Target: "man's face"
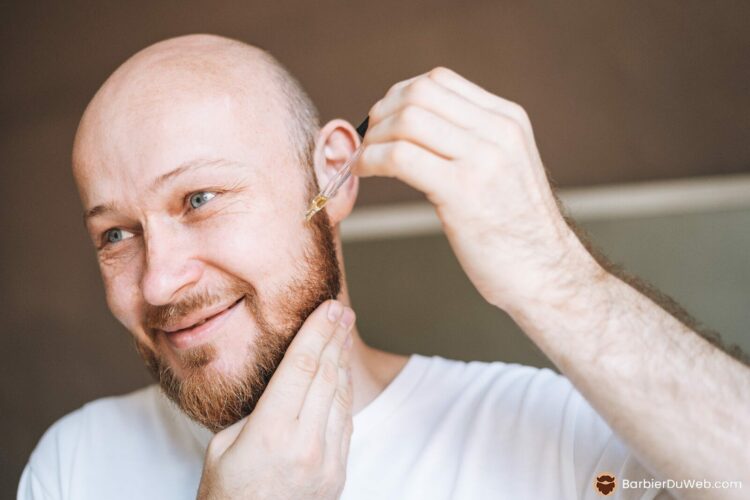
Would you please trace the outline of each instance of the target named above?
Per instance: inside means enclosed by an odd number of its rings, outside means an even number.
[[[280,112],[269,100],[259,99],[252,106],[234,96],[213,92],[178,92],[154,99],[104,95],[118,105],[100,106],[84,120],[78,135],[74,160],[76,177],[87,214],[87,227],[96,247],[109,307],[118,320],[133,334],[139,352],[168,395],[190,416],[216,432],[250,413],[296,331],[315,306],[339,293],[340,277],[331,230],[324,212],[306,224],[303,215],[314,188],[306,178]]]

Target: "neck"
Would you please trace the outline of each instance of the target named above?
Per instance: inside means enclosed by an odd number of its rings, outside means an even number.
[[[410,358],[406,356],[390,353],[368,346],[361,337],[358,326],[356,322],[351,333],[353,339],[351,365],[352,369],[353,397],[353,414],[358,413],[378,396],[398,374]],[[341,242],[337,228],[335,234],[337,254],[341,268],[342,286],[337,299],[354,310],[351,304],[345,272]]]
[[[409,359],[409,357],[376,349],[365,344],[360,335],[358,326],[356,322],[351,333],[353,342],[351,364],[352,370],[353,402],[352,412],[356,414],[375,399],[391,382],[401,370]],[[353,309],[349,295],[349,291],[342,270],[342,279],[341,292],[338,297],[340,301]]]

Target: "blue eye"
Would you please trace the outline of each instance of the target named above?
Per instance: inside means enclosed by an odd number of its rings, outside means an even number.
[[[105,237],[107,242],[110,243],[115,243],[121,240],[122,240],[122,231],[119,229],[115,228],[107,231]]]
[[[123,240],[133,237],[134,233],[124,230],[120,228],[112,228],[104,232],[103,239],[105,244],[110,244],[117,243]]]
[[[199,192],[189,195],[189,203],[192,208],[195,209],[199,208],[206,203],[215,197],[217,193],[209,192]]]

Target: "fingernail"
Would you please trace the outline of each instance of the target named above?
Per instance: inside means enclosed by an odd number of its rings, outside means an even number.
[[[352,380],[352,370],[350,366],[346,368],[347,378],[347,379],[350,383]]]
[[[332,322],[336,322],[340,317],[343,310],[343,306],[339,301],[334,300],[330,302],[328,309],[328,319]]]
[[[353,324],[355,317],[353,310],[347,307],[346,307],[341,317],[340,322],[341,326],[345,328],[349,328]]]

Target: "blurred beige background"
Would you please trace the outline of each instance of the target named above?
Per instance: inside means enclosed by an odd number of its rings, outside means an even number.
[[[750,5],[745,2],[503,1],[255,2],[207,2],[154,0],[123,2],[17,2],[3,4],[0,96],[0,200],[0,306],[2,310],[0,401],[0,497],[12,498],[22,466],[44,430],[61,416],[93,398],[126,392],[150,382],[125,333],[106,310],[92,249],[84,231],[69,168],[70,143],[83,108],[103,80],[128,56],[154,41],[180,34],[210,31],[266,47],[296,74],[319,106],[323,118],[343,117],[357,123],[391,84],[439,65],[449,66],[492,91],[521,103],[529,111],[545,164],[573,214],[612,259],[657,285],[727,340],[750,350],[750,139],[750,65]],[[549,363],[504,314],[484,304],[464,276],[419,194],[391,180],[364,181],[358,210],[344,228],[347,270],[363,336],[374,345],[403,353],[418,352],[467,359],[501,360],[549,367]]]

